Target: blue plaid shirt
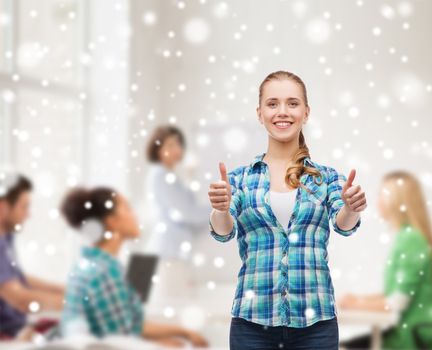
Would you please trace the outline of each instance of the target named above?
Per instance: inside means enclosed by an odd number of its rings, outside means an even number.
[[[332,283],[328,263],[327,248],[330,231],[329,219],[335,231],[344,236],[350,236],[360,226],[360,219],[352,230],[344,231],[337,227],[336,216],[344,204],[341,194],[346,177],[332,168],[315,163],[309,158],[304,158],[304,164],[319,169],[322,179],[304,173],[299,180],[311,193],[300,187],[297,189],[295,206],[287,227],[282,227],[273,213],[269,203],[269,194],[270,186],[268,166],[263,160],[265,154],[257,156],[249,166],[241,166],[232,171],[228,175],[232,190],[232,199],[229,211],[235,220],[232,232],[224,236],[216,234],[210,222],[210,233],[219,242],[226,242],[237,236],[239,252],[242,262],[231,312],[233,317],[240,317],[255,323],[268,326],[287,326],[300,328],[311,325],[318,321],[334,318],[337,314]]]
[[[63,335],[68,336],[76,334],[90,333],[95,336],[100,337],[116,334],[134,335],[138,336],[142,334],[143,326],[143,310],[141,301],[138,295],[126,280],[123,269],[117,259],[97,247],[83,247],[80,261],[75,265],[70,274],[67,286],[64,308],[61,321],[61,331]]]

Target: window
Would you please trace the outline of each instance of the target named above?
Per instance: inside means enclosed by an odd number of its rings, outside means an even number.
[[[80,25],[79,21],[78,4],[77,0],[56,0],[30,1],[19,1],[17,9],[17,20],[16,65],[21,75],[31,78],[46,80],[60,85],[69,84],[76,85],[79,69],[78,62],[80,54],[79,43]]]
[[[10,53],[8,53],[10,38],[12,24],[11,19],[9,5],[9,1],[2,0],[0,3],[0,63],[0,73],[6,70],[8,66],[8,61],[9,61],[8,57]]]
[[[70,245],[61,244],[68,238],[65,233],[65,224],[58,216],[58,208],[60,200],[70,185],[82,182],[84,136],[83,113],[87,101],[80,98],[80,87],[85,84],[80,63],[85,28],[79,6],[84,1],[70,0],[46,0],[42,1],[22,0],[0,0],[0,49],[2,53],[0,60],[0,165],[10,165],[31,178],[35,186],[35,190],[32,196],[32,213],[28,227],[30,232],[22,236],[17,242],[21,261],[26,270],[35,273],[48,273],[55,278],[62,279],[69,261],[65,259],[58,261],[58,255],[65,256],[69,255]],[[42,253],[45,258],[39,260]]]
[[[57,142],[67,139],[72,149],[82,149],[80,134],[76,128],[66,128],[68,113],[72,114],[80,121],[82,108],[76,108],[84,102],[80,100],[79,86],[82,75],[79,62],[81,54],[81,48],[83,25],[80,21],[79,0],[47,0],[38,2],[27,0],[0,0],[0,48],[3,54],[0,60],[0,92],[1,96],[0,109],[0,132],[2,136],[0,156],[0,160],[18,166],[27,165],[28,154],[21,152],[22,140],[28,138],[29,142],[36,140],[43,142],[52,142],[51,146],[46,145],[47,150],[57,148]],[[57,123],[64,127],[58,139],[40,133],[39,126],[43,129]],[[67,112],[60,100],[66,100],[68,106],[75,106]],[[74,153],[75,161],[81,162],[80,153]],[[60,132],[60,129],[52,132]]]

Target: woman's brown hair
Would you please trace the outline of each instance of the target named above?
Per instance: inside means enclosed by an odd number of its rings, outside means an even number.
[[[26,192],[30,192],[34,189],[32,183],[26,176],[19,174],[7,174],[12,178],[10,186],[5,186],[4,191],[6,192],[1,191],[0,198],[4,199],[8,202],[10,206],[14,206],[17,202],[21,195]],[[6,174],[0,174],[0,180],[4,177],[6,177]],[[2,186],[2,181],[0,181],[0,186]]]
[[[304,186],[300,181],[300,177],[304,174],[309,174],[315,177],[314,182],[319,186],[322,182],[322,176],[319,170],[313,167],[307,166],[304,165],[304,159],[310,156],[309,149],[306,144],[303,132],[301,130],[299,137],[299,148],[293,158],[295,164],[288,168],[285,176],[285,180],[288,185],[293,188],[304,187]],[[261,83],[259,89],[259,103],[260,107],[264,88],[267,83],[274,80],[291,80],[299,85],[303,94],[303,99],[306,107],[309,107],[308,102],[306,87],[302,79],[293,73],[285,71],[277,71],[268,75]],[[317,178],[320,178],[320,182],[317,182]]]
[[[109,215],[115,211],[116,205],[116,193],[113,189],[105,187],[99,187],[94,189],[76,188],[67,193],[61,204],[61,212],[70,226],[77,229],[80,229],[82,225],[86,220],[95,219],[101,222]]]
[[[177,136],[180,143],[184,149],[186,145],[185,138],[181,130],[173,126],[160,126],[155,129],[151,136],[147,146],[146,152],[148,160],[153,163],[157,163],[161,161],[159,153],[160,150],[167,138],[173,136]]]

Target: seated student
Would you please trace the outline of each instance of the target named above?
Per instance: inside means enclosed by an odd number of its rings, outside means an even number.
[[[61,310],[63,301],[63,288],[28,275],[21,270],[15,253],[14,240],[16,234],[29,216],[31,182],[23,176],[7,172],[0,172],[0,339],[10,339],[15,337],[25,325],[30,302],[38,302],[40,310]]]
[[[62,204],[61,211],[67,221],[73,228],[80,229],[82,234],[94,243],[90,246],[83,248],[80,259],[70,274],[66,290],[66,299],[61,324],[62,334],[66,336],[89,333],[98,337],[115,334],[136,335],[167,345],[179,346],[185,343],[180,338],[191,341],[195,346],[207,346],[207,342],[198,334],[180,327],[156,324],[143,320],[142,304],[137,294],[126,280],[123,269],[116,257],[124,241],[137,238],[140,233],[136,218],[126,199],[119,193],[109,188],[101,188],[89,189],[77,188],[67,194]]]
[[[385,270],[384,281],[384,294],[366,296],[356,295],[346,295],[340,302],[339,308],[378,311],[394,311],[399,313],[399,320],[396,326],[383,333],[383,349],[417,349],[414,333],[417,326],[424,324],[429,324],[428,337],[423,337],[423,341],[429,344],[428,349],[432,349],[432,283],[432,229],[426,204],[420,184],[412,174],[404,171],[396,171],[386,175],[382,181],[378,207],[381,217],[389,223],[396,232],[395,238]],[[365,349],[371,346],[370,336],[353,339],[341,344],[342,348],[357,349]]]

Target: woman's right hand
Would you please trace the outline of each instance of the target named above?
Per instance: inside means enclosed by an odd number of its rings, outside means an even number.
[[[227,172],[224,163],[219,163],[220,176],[221,180],[211,183],[209,189],[208,194],[212,207],[216,210],[222,212],[229,212],[230,205],[231,199],[231,187],[227,176]]]

